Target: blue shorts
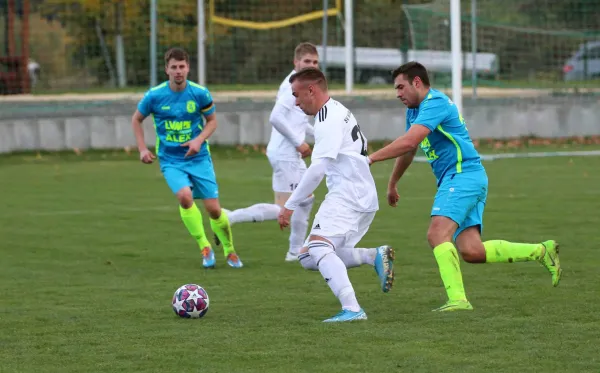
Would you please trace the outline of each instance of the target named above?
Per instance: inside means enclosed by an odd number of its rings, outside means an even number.
[[[175,194],[184,187],[191,187],[194,199],[213,199],[218,198],[218,187],[211,157],[209,156],[201,156],[186,160],[173,160],[164,158],[160,160],[160,167],[168,185],[171,190]]]
[[[458,224],[458,228],[455,233],[453,239],[455,240],[458,235],[467,228],[477,225],[481,234],[483,230],[483,215],[487,197],[488,185],[488,178],[486,172],[483,170],[470,172],[454,174],[445,176],[440,185],[436,194],[431,212],[431,216],[444,216],[449,218]]]

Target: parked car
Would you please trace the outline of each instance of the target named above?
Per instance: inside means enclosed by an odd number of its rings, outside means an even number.
[[[401,49],[391,48],[354,47],[355,81],[359,83],[372,84],[384,84],[392,82],[390,72],[405,62],[416,61],[423,63],[431,73],[451,74],[452,69],[452,60],[451,51],[425,50],[407,50],[408,61],[403,61]],[[327,66],[327,73],[333,78],[342,80],[345,73],[346,60],[345,55],[345,46],[327,46],[327,52],[324,56],[322,45],[317,47],[321,61],[325,61]],[[493,79],[497,76],[499,68],[499,61],[498,56],[492,53],[485,53],[481,52],[476,54],[475,68],[480,76]],[[473,67],[472,53],[463,53],[463,65],[466,72],[470,73]]]
[[[569,60],[568,59],[563,67],[564,79],[566,81],[576,81],[581,80],[596,79],[600,78],[600,41],[592,41],[580,45],[580,47]]]

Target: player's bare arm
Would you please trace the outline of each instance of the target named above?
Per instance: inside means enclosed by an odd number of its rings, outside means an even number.
[[[411,164],[413,160],[416,153],[416,149],[412,151],[398,157],[397,158],[394,167],[389,179],[387,191],[387,196],[388,204],[395,208],[399,199],[399,195],[397,189],[397,184],[400,179]]]
[[[368,156],[370,164],[401,156],[411,152],[415,152],[419,145],[427,136],[431,132],[427,127],[417,124],[413,124],[407,133],[401,136],[385,147]]]
[[[137,147],[140,154],[140,159],[143,163],[147,164],[151,164],[155,158],[155,156],[148,149],[145,143],[144,137],[144,133],[142,125],[143,121],[146,117],[138,110],[136,110],[132,117],[132,124],[133,130],[136,140]]]
[[[205,117],[206,121],[201,133],[195,138],[180,145],[184,147],[189,147],[189,149],[185,156],[192,156],[196,154],[200,151],[202,144],[213,134],[217,127],[217,123],[216,114],[214,113]]]

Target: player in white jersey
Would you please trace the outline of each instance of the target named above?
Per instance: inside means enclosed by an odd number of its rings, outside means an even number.
[[[268,220],[276,220],[281,208],[288,199],[300,181],[306,169],[306,165],[303,159],[311,154],[310,146],[305,142],[306,134],[313,135],[314,130],[306,114],[296,106],[289,79],[295,72],[307,67],[318,67],[318,53],[316,47],[309,43],[301,43],[295,48],[294,57],[294,70],[284,79],[279,88],[276,102],[270,116],[270,122],[272,126],[271,136],[267,148],[267,156],[273,169],[272,186],[275,196],[275,204],[263,203],[256,204],[249,207],[226,212],[231,225],[243,222],[260,222]],[[315,196],[307,195],[298,207],[292,219],[289,240],[289,247],[285,260],[290,261],[298,260],[298,252],[302,246],[308,230],[308,221]]]
[[[367,159],[367,141],[350,110],[329,96],[325,77],[319,69],[306,68],[289,77],[296,103],[306,114],[315,116],[315,142],[310,166],[282,210],[278,218],[281,228],[288,226],[307,195],[311,195],[325,176],[328,192],[315,217],[310,234],[299,254],[300,263],[307,269],[318,269],[342,305],[342,311],[324,322],[339,322],[366,319],[366,314],[357,301],[353,287],[348,277],[347,268],[363,264],[372,264],[379,276],[384,293],[391,288],[394,276],[393,267],[394,251],[389,245],[370,249],[354,248],[367,231],[379,207],[376,188]]]

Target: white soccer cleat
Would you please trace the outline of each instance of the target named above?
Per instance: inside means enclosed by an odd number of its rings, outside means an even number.
[[[298,261],[299,259],[297,254],[293,254],[289,252],[286,253],[285,261],[287,262],[291,262]]]

